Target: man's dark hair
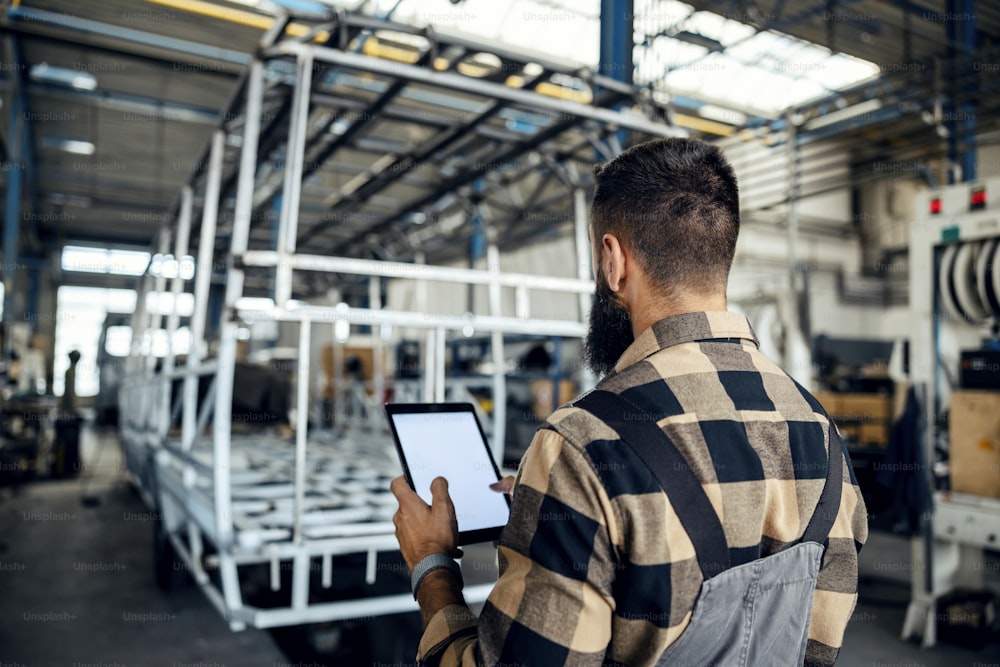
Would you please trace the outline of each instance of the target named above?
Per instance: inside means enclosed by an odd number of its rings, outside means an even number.
[[[607,163],[595,166],[596,189],[592,207],[592,222],[595,244],[599,246],[604,233],[615,234],[634,255],[664,296],[691,291],[702,294],[725,290],[739,232],[739,202],[737,181],[732,168],[719,148],[700,140],[676,138],[654,140],[634,146]]]

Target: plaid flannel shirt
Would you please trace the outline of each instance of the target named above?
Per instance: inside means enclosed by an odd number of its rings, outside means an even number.
[[[438,612],[429,622],[418,649],[418,662],[440,666],[506,665],[652,665],[686,628],[703,579],[692,545],[671,504],[648,469],[608,426],[580,409],[564,405],[540,428],[520,464],[509,522],[499,543],[500,576],[478,619],[465,605],[452,605]],[[658,422],[690,464],[723,523],[733,566],[775,553],[799,539],[813,513],[825,481],[828,457],[827,416],[814,398],[761,353],[747,318],[732,312],[700,312],[667,318],[651,326],[629,347],[600,388],[621,394],[656,415],[667,415]],[[806,665],[833,665],[856,601],[857,555],[867,536],[867,513],[848,460],[845,466],[842,500],[818,578],[808,636]]]

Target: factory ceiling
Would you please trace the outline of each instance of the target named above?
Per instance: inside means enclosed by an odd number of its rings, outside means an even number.
[[[654,94],[645,96],[598,85],[588,43],[597,39],[599,2],[517,1],[482,29],[456,19],[476,13],[476,0],[457,8],[449,1],[360,2],[362,11],[380,18],[394,10],[400,24],[443,23],[437,34],[420,29],[390,30],[357,12],[348,34],[309,35],[354,53],[534,90],[556,100],[593,106],[625,106],[694,136],[779,136],[790,113],[815,134],[837,130],[856,141],[858,161],[906,156],[905,150],[947,151],[938,131],[942,120],[926,118],[937,100],[960,80],[964,98],[952,94],[950,103],[980,102],[977,134],[989,131],[998,115],[985,112],[1000,96],[985,89],[996,84],[995,43],[1000,31],[1000,7],[978,2],[973,37],[947,29],[944,3],[871,1],[826,3],[760,0],[753,2],[635,2],[637,80]],[[0,159],[11,165],[12,138],[21,124],[29,132],[21,162],[30,165],[21,246],[25,254],[43,254],[68,243],[150,247],[156,230],[176,212],[179,189],[204,173],[208,140],[214,127],[241,122],[230,108],[252,54],[275,19],[255,6],[269,3],[193,0],[26,0],[5,3],[0,16],[4,58]],[[456,94],[445,100],[435,86],[332,67],[316,80],[319,103],[309,119],[316,134],[303,189],[303,250],[410,260],[420,243],[439,261],[468,256],[468,235],[457,221],[481,220],[506,248],[557,232],[572,221],[570,180],[586,185],[590,163],[614,151],[622,135],[577,117],[556,129],[560,115],[512,103],[442,151],[420,152],[449,131],[465,128],[485,103],[481,96]],[[569,59],[545,53],[546,43],[497,47],[488,31],[535,12],[566,12],[582,23]],[[282,155],[262,153],[252,245],[273,247]],[[777,93],[739,96],[719,88],[724,72],[752,70],[780,88],[806,91],[776,103]],[[299,11],[287,32],[300,37],[317,26],[326,31],[332,15],[317,2],[285,1]],[[275,91],[263,121],[280,121],[287,112],[281,90],[290,75],[272,66],[267,76]],[[239,147],[235,130],[230,137],[227,179],[231,187]],[[397,171],[394,178],[373,178],[387,158]],[[220,229],[224,234],[231,198],[224,192]],[[358,2],[329,3],[335,10],[358,9]],[[433,232],[415,230],[428,219],[439,221]],[[507,155],[506,165],[491,165],[497,155]],[[870,105],[862,119],[850,109]],[[971,144],[971,131],[956,140]]]

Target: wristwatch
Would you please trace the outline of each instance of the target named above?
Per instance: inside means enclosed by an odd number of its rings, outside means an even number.
[[[411,583],[414,599],[416,599],[416,595],[420,585],[427,574],[438,569],[448,569],[461,579],[461,571],[455,560],[445,554],[437,553],[424,557],[414,568],[411,575]]]

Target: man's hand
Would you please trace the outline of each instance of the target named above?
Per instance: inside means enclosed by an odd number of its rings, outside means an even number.
[[[409,486],[401,475],[392,481],[390,488],[400,504],[393,518],[395,532],[403,557],[411,571],[427,555],[439,553],[458,558],[462,556],[462,551],[458,547],[458,531],[454,505],[448,493],[448,484],[446,478],[438,477],[431,482],[432,505],[428,506]]]
[[[512,496],[515,484],[515,476],[512,475],[504,477],[499,481],[489,485],[489,488],[495,491],[504,493],[510,496]]]

